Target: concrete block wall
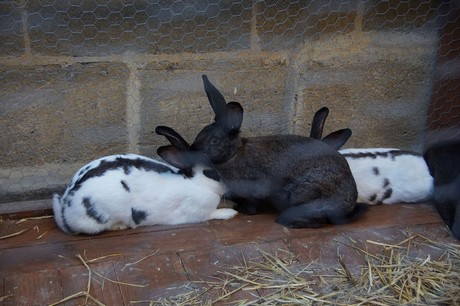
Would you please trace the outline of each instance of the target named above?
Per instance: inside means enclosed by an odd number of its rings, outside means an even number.
[[[116,153],[133,152],[155,157],[156,148],[166,142],[153,132],[156,125],[172,125],[191,143],[198,131],[212,120],[213,116],[202,86],[201,75],[206,73],[227,99],[241,102],[245,110],[243,133],[247,136],[280,133],[309,134],[311,120],[315,111],[324,105],[331,108],[325,133],[345,127],[352,127],[353,135],[346,147],[395,147],[420,151],[426,129],[434,67],[436,63],[440,28],[450,4],[442,1],[329,1],[199,1],[193,4],[174,1],[151,2],[120,0],[100,4],[92,0],[83,0],[77,6],[64,1],[41,0],[33,1],[16,0],[0,2],[0,202],[45,197],[63,189],[78,168],[95,158]]]

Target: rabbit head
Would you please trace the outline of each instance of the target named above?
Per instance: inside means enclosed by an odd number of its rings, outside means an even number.
[[[181,170],[183,174],[189,177],[193,175],[192,171],[196,165],[200,165],[206,168],[202,173],[209,178],[220,181],[220,177],[218,173],[215,169],[208,155],[201,151],[193,150],[184,138],[172,128],[164,126],[156,126],[155,132],[159,135],[165,136],[172,145],[159,147],[157,151],[157,154],[171,165]]]
[[[207,96],[215,114],[214,122],[203,129],[196,137],[191,147],[192,150],[201,151],[208,155],[212,163],[219,164],[227,161],[234,156],[241,142],[239,135],[243,119],[243,107],[237,102],[230,102],[227,104],[225,99],[221,93],[214,86],[208,79],[206,75],[202,76]]]

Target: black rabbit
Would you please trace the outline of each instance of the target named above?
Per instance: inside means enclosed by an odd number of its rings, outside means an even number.
[[[329,109],[327,107],[323,107],[317,111],[314,116],[311,127],[310,138],[319,139],[333,147],[338,150],[348,141],[352,134],[352,131],[348,128],[343,129],[332,132],[323,138],[322,137],[325,121],[329,113]]]
[[[319,140],[297,135],[276,135],[246,138],[240,137],[240,129],[243,118],[243,107],[237,102],[227,103],[221,94],[209,81],[204,74],[203,79],[206,93],[215,114],[215,122],[205,127],[196,138],[190,149],[206,153],[215,165],[224,183],[229,191],[227,196],[237,203],[237,210],[251,214],[258,213],[261,205],[272,204],[280,214],[276,222],[289,227],[320,227],[328,223],[339,224],[348,222],[356,218],[364,211],[365,207],[356,205],[357,194],[356,185],[346,160],[332,147]]]
[[[424,157],[434,181],[434,192],[433,199],[436,207],[444,221],[450,229],[454,237],[460,240],[460,140],[451,140],[437,143],[428,148],[424,153]]]

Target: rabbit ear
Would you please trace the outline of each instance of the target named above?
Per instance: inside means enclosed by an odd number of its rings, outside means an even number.
[[[227,124],[227,110],[225,98],[223,96],[215,86],[211,83],[206,75],[202,75],[205,90],[209,101],[214,111],[215,115],[215,122]]]
[[[159,135],[165,136],[169,141],[172,145],[182,150],[186,150],[190,149],[190,146],[181,135],[171,128],[166,126],[158,126],[155,128],[155,132]]]
[[[187,151],[180,150],[180,149],[172,145],[167,146],[162,146],[157,149],[157,154],[163,159],[171,165],[181,170],[188,170],[192,168],[194,164]]]
[[[350,137],[351,137],[352,133],[351,129],[345,128],[347,129],[344,129],[338,130],[329,134],[322,139],[322,141],[333,147],[338,150],[347,142]]]
[[[319,139],[321,139],[325,122],[329,112],[329,110],[327,107],[323,107],[315,113],[312,123],[311,128],[310,138]]]
[[[242,124],[243,118],[243,108],[240,103],[236,102],[229,102],[227,105],[227,125],[230,131],[238,131],[240,128]]]

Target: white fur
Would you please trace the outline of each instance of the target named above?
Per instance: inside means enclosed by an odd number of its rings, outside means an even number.
[[[358,193],[358,202],[372,204],[386,204],[419,202],[429,199],[433,193],[433,180],[425,161],[422,156],[409,155],[397,155],[393,158],[389,157],[377,156],[376,158],[368,157],[349,157],[345,156],[357,185]],[[391,151],[401,151],[397,149],[385,148],[373,148],[369,149],[346,149],[338,151],[342,154],[373,153],[387,153]],[[391,196],[386,198],[385,195],[389,188],[391,188]],[[386,178],[388,182],[384,188]],[[375,194],[375,200],[371,199]],[[375,169],[375,167],[378,171],[378,176]]]
[[[216,209],[225,190],[224,186],[220,183],[205,176],[202,171],[204,167],[198,166],[194,168],[194,178],[188,178],[176,173],[178,169],[164,163],[138,155],[128,154],[103,157],[84,166],[75,174],[62,197],[54,194],[53,207],[56,222],[63,231],[69,233],[68,226],[74,234],[78,233],[93,234],[108,230],[114,230],[148,225],[194,223],[214,219],[228,219],[233,217],[238,213],[232,209]],[[141,168],[130,167],[131,172],[127,175],[123,169],[108,170],[101,176],[96,176],[84,181],[79,189],[73,193],[69,192],[78,180],[88,171],[95,168],[103,161],[112,161],[120,156],[131,159],[139,158],[164,165],[171,169],[175,173],[159,173]],[[87,215],[87,210],[82,203],[85,197],[89,197],[98,214],[109,220],[103,225]],[[145,211],[148,215],[140,224],[136,224],[132,217],[132,208],[138,211]],[[129,188],[129,192],[122,186],[121,181],[125,182]],[[70,202],[70,206],[65,204]]]

